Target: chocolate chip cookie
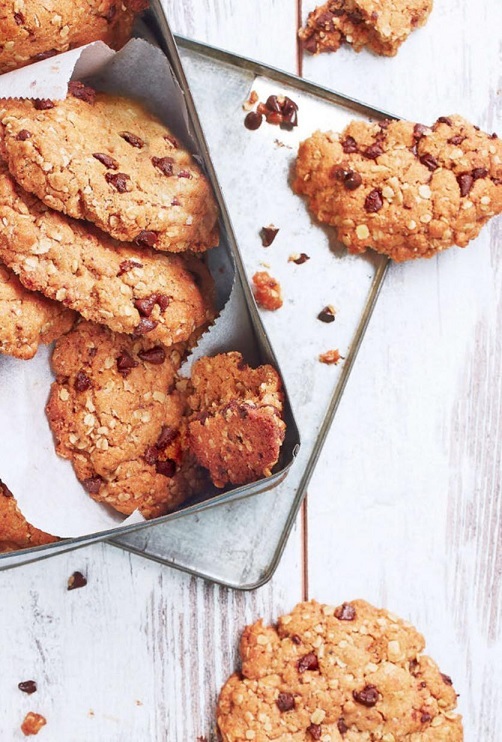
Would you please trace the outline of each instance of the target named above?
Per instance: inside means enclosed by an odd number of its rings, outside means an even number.
[[[20,549],[33,547],[53,543],[59,539],[46,533],[36,528],[29,524],[19,510],[15,499],[12,494],[4,484],[0,481],[0,552],[14,551]]]
[[[129,99],[98,93],[80,83],[70,83],[68,96],[64,101],[0,100],[0,147],[11,174],[24,189],[40,198],[47,206],[78,219],[87,219],[118,240],[134,242],[139,246],[174,252],[190,251],[201,252],[218,244],[217,206],[209,183],[192,157],[174,138],[166,127],[140,104]]]
[[[43,0],[3,0],[0,7],[0,74],[54,56],[59,53],[99,40],[103,41],[116,50],[122,47],[131,36],[133,24],[136,14],[148,7],[148,0],[87,0],[83,2],[75,2],[71,0],[53,0],[49,3]]]
[[[376,123],[352,121],[341,134],[317,132],[300,145],[293,187],[298,194],[306,195],[310,209],[319,220],[336,228],[338,237],[351,253],[361,253],[371,248],[398,261],[421,257],[429,257],[455,244],[463,248],[475,237],[490,218],[502,212],[502,142],[496,134],[487,135],[458,115],[439,118],[432,127],[404,121],[383,121]]]
[[[213,482],[218,488],[229,484],[240,485],[268,476],[278,459],[285,432],[285,424],[281,417],[283,406],[283,393],[280,379],[276,371],[269,364],[254,369],[245,364],[240,353],[232,352],[213,357],[200,359],[193,366],[188,403],[192,412],[189,424],[189,445],[199,464],[208,469]]]
[[[70,460],[78,478],[92,498],[110,505],[121,513],[130,514],[137,508],[147,518],[159,516],[173,509],[189,496],[198,492],[206,484],[206,477],[194,463],[187,449],[183,426],[186,402],[184,394],[176,388],[176,372],[184,349],[176,346],[167,349],[144,338],[132,338],[89,322],[82,322],[56,344],[51,364],[57,377],[52,386],[46,410],[59,455]]]
[[[349,43],[358,53],[365,45],[377,55],[394,56],[402,44],[413,30],[425,24],[432,9],[433,0],[394,0],[390,3],[379,0],[330,0],[309,14],[305,27],[300,30],[299,35],[307,52],[315,54],[327,51],[337,51],[343,42]]]
[[[38,198],[25,192],[13,179],[0,161],[0,257],[19,277],[23,284],[78,311],[86,318],[106,325],[117,332],[147,334],[150,340],[168,345],[188,339],[195,330],[206,325],[214,316],[212,305],[212,280],[204,264],[197,257],[162,254],[150,249],[117,242],[97,229],[47,208]]]
[[[386,611],[375,608],[360,599],[335,607],[312,602],[299,604],[290,614],[280,618],[276,626],[264,626],[262,620],[246,628],[241,640],[242,672],[231,676],[221,691],[217,712],[219,728],[224,742],[311,741],[334,742],[460,742],[463,738],[461,717],[454,712],[457,697],[449,677],[441,673],[433,660],[423,655],[424,639],[412,626]]]
[[[71,328],[75,319],[76,315],[61,304],[47,299],[40,294],[27,290],[20,282],[13,272],[4,265],[0,264],[0,353],[9,355],[22,359],[30,359],[35,355],[40,344],[50,343]]]

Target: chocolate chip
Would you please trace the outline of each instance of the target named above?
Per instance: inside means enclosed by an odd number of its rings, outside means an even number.
[[[90,104],[94,104],[96,95],[96,91],[92,88],[78,81],[71,81],[68,86],[68,92],[74,97]]]
[[[120,193],[125,193],[127,190],[127,183],[130,179],[130,176],[124,173],[112,173],[106,172],[105,177],[106,181],[110,184]]]
[[[55,55],[59,53],[57,49],[51,49],[46,51],[38,53],[32,57],[31,58],[32,62],[37,62],[54,57]]]
[[[82,480],[81,483],[86,491],[92,494],[97,494],[99,491],[103,483],[103,479],[99,476],[95,476]]]
[[[302,46],[304,50],[312,54],[314,54],[317,52],[318,44],[316,36],[314,34],[307,38],[302,41]]]
[[[428,129],[427,127],[421,124],[418,123],[414,125],[413,135],[415,139],[420,139],[427,133]]]
[[[368,147],[362,152],[363,156],[369,159],[376,159],[383,154],[383,150],[380,143],[376,142]]]
[[[367,707],[371,707],[375,706],[379,699],[379,695],[376,686],[372,685],[367,685],[360,691],[353,691],[353,697],[356,702]]]
[[[451,138],[447,140],[448,143],[454,145],[460,145],[466,138],[465,136],[461,135],[456,135]]]
[[[117,369],[120,374],[125,378],[128,376],[131,370],[139,365],[137,361],[125,350],[116,358],[117,364]]]
[[[330,305],[326,305],[317,316],[317,319],[325,323],[331,323],[335,321],[335,309]]]
[[[321,726],[316,724],[311,723],[307,728],[306,732],[307,731],[314,740],[320,740],[321,738]]]
[[[355,25],[359,25],[363,23],[364,19],[361,13],[357,8],[354,12],[347,13],[347,18]]]
[[[375,213],[379,211],[383,205],[383,200],[381,191],[378,189],[373,189],[368,195],[365,200],[364,205],[365,210],[369,213]]]
[[[171,206],[181,206],[181,203],[177,197],[175,197],[171,202]]]
[[[273,242],[275,238],[278,233],[279,229],[272,225],[267,226],[269,227],[262,227],[260,234],[261,239],[263,247],[269,247]]]
[[[159,457],[160,453],[156,446],[148,446],[145,452],[143,457],[145,461],[148,465],[155,465]]]
[[[170,426],[163,426],[158,440],[156,444],[157,448],[164,449],[168,445],[174,441],[178,434],[178,430],[174,427]]]
[[[300,265],[310,260],[310,258],[307,254],[303,253],[301,253],[297,256],[288,258],[290,261],[296,263],[294,264]]]
[[[164,294],[161,294],[157,293],[156,296],[156,302],[158,305],[161,312],[164,312],[170,304],[171,302],[171,297]]]
[[[472,171],[472,175],[474,179],[475,180],[487,177],[488,173],[488,169],[480,167],[482,168],[476,168]]]
[[[362,178],[360,174],[356,171],[348,170],[345,174],[343,179],[343,183],[346,189],[353,191],[357,189],[362,183]]]
[[[176,139],[172,136],[168,135],[164,135],[164,140],[168,142],[174,149],[178,149],[179,145]]]
[[[166,359],[166,352],[162,346],[155,346],[155,347],[145,350],[138,352],[138,357],[142,360],[149,363],[156,365],[161,365]]]
[[[292,693],[283,692],[279,694],[276,703],[279,709],[279,711],[283,713],[291,710],[295,708],[295,699]]]
[[[286,96],[282,102],[281,107],[281,112],[284,120],[280,124],[282,128],[290,129],[298,125],[298,106],[293,100]]]
[[[142,268],[143,264],[137,261],[130,259],[121,262],[119,266],[119,270],[117,274],[118,277],[131,270],[135,268]]]
[[[338,730],[341,734],[345,734],[348,730],[348,727],[343,717],[340,717],[337,722],[337,726]]]
[[[420,719],[421,723],[426,723],[431,721],[432,720],[432,716],[427,712],[422,712],[421,717]]]
[[[344,603],[335,610],[334,614],[337,619],[341,621],[353,621],[356,617],[356,611],[354,607],[349,603]]]
[[[420,162],[432,172],[436,170],[439,166],[439,164],[435,157],[427,153],[419,157]]]
[[[409,670],[411,674],[415,677],[418,675],[417,671],[420,667],[419,663],[416,659],[412,659],[409,663]]]
[[[244,120],[244,124],[247,129],[252,130],[257,130],[261,125],[263,120],[263,116],[261,113],[250,111],[246,116]]]
[[[377,122],[379,127],[384,130],[386,130],[390,124],[391,122],[392,121],[388,119],[384,119]]]
[[[75,571],[68,580],[67,590],[72,590],[82,588],[87,585],[87,580],[85,576],[79,571]]]
[[[37,686],[36,682],[32,680],[27,680],[29,681],[23,681],[18,684],[18,689],[27,694],[32,694],[36,692],[37,690]]]
[[[118,135],[122,138],[132,146],[136,148],[140,149],[144,147],[145,143],[140,137],[130,132],[123,131]]]
[[[93,153],[93,157],[103,164],[106,168],[114,170],[118,170],[118,162],[111,156],[104,153]]]
[[[176,471],[176,465],[174,461],[167,459],[169,460],[163,461],[157,461],[156,466],[156,472],[164,476],[169,477],[173,477]]]
[[[158,169],[164,176],[169,177],[173,175],[173,168],[174,162],[173,158],[165,156],[167,157],[152,157],[151,160],[154,167]]]
[[[141,335],[146,334],[152,331],[157,327],[158,323],[157,321],[152,320],[148,318],[143,317],[138,324],[135,329],[135,333]]]
[[[17,12],[13,15],[16,25],[21,26],[25,21],[24,17],[21,13]]]
[[[159,238],[157,233],[155,231],[147,230],[142,230],[135,239],[134,242],[138,245],[142,247],[154,247],[158,241]]]
[[[27,130],[23,129],[17,134],[16,139],[18,141],[25,141],[30,138],[31,138],[31,133]]]
[[[296,645],[301,645],[302,643],[302,641],[299,635],[295,634],[291,636],[291,641]]]
[[[441,675],[443,682],[447,685],[452,686],[453,684],[451,677],[445,674],[441,673]]]
[[[356,140],[351,136],[347,136],[341,143],[343,151],[347,154],[350,154],[358,152],[358,146]]]
[[[74,387],[77,392],[83,392],[89,390],[92,386],[92,382],[88,375],[81,369],[76,375],[75,381],[74,383]]]
[[[181,178],[192,179],[192,175],[189,171],[185,170],[180,170],[177,175],[178,178]]]
[[[282,111],[280,104],[276,95],[272,95],[267,98],[265,105],[270,111],[273,111],[281,113]]]
[[[442,117],[438,118],[436,123],[443,123],[451,127],[453,124],[450,118],[448,117]]]
[[[297,667],[299,673],[303,673],[307,670],[311,671],[315,671],[319,669],[318,659],[315,653],[312,652],[305,655],[298,660]]]
[[[457,176],[457,181],[460,188],[460,192],[462,197],[464,197],[468,195],[473,185],[474,181],[473,176],[469,173],[465,173]]]
[[[48,99],[34,99],[33,101],[33,105],[36,110],[49,110],[55,107],[55,103],[52,101]]]
[[[134,305],[140,314],[144,317],[148,317],[150,316],[157,301],[157,294],[152,294],[151,296],[138,299],[134,300]]]
[[[112,4],[109,8],[107,12],[104,16],[108,23],[111,23],[116,13],[116,5]]]

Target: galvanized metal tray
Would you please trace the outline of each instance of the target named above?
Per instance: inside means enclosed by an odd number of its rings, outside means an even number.
[[[253,589],[265,583],[271,577],[279,561],[344,390],[387,271],[388,259],[373,253],[363,257],[349,256],[328,231],[313,223],[302,200],[293,194],[288,182],[298,143],[317,128],[340,130],[353,118],[374,119],[393,118],[391,115],[271,67],[178,36],[181,60],[230,214],[247,273],[250,277],[265,262],[284,288],[285,304],[278,312],[262,312],[262,318],[285,377],[303,444],[286,480],[268,492],[189,515],[112,539],[111,543],[135,553],[232,588]],[[243,124],[245,113],[242,106],[254,89],[264,101],[269,94],[288,94],[299,106],[299,128],[292,133],[264,123],[257,131],[248,131]],[[164,45],[164,19],[160,4],[154,3],[148,26],[160,45]],[[263,249],[258,235],[260,228],[273,222],[280,230],[271,248]],[[318,353],[337,347],[344,359],[338,366],[325,366],[318,361]],[[315,318],[326,303],[336,307],[336,322],[326,325]],[[310,259],[301,266],[287,260],[291,254],[307,253]],[[336,472],[336,452],[332,468]]]

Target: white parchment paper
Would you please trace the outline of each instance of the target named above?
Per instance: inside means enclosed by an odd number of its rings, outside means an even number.
[[[52,436],[45,413],[45,407],[53,377],[50,367],[51,348],[41,348],[33,360],[27,362],[0,355],[0,477],[11,490],[27,520],[38,528],[61,537],[76,537],[90,534],[144,519],[137,512],[126,519],[114,510],[92,500],[75,477],[71,464],[56,455]],[[100,41],[0,77],[0,97],[19,97],[61,99],[65,96],[69,79],[87,80],[98,89],[140,99],[165,122],[177,137],[197,155],[182,92],[163,53],[144,40],[134,38],[117,54]],[[232,311],[224,313],[207,337],[203,337],[196,352],[198,357],[215,348],[230,349],[235,331],[235,300],[228,303]],[[209,262],[218,287],[218,307],[222,308],[229,298],[234,281],[233,263],[222,247],[212,250]]]

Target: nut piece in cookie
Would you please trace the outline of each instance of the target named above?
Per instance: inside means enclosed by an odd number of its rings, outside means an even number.
[[[213,482],[218,488],[229,484],[240,485],[268,476],[278,459],[285,432],[285,424],[281,417],[283,406],[283,394],[280,379],[275,369],[267,364],[254,369],[245,364],[240,353],[232,352],[210,358],[204,357],[195,363],[192,370],[191,389],[188,400],[192,413],[188,427],[190,448],[200,465],[208,469]]]
[[[75,314],[58,303],[47,299],[40,294],[27,290],[19,281],[15,274],[4,265],[0,264],[0,353],[9,355],[22,359],[30,359],[35,355],[40,344],[50,343],[70,329],[75,319]]]
[[[206,326],[214,317],[212,305],[212,280],[203,262],[195,257],[162,254],[151,249],[117,242],[91,225],[87,225],[47,208],[37,197],[29,194],[16,184],[4,165],[0,161],[0,258],[16,273],[27,288],[37,290],[77,311],[87,319],[104,324],[116,332],[146,334],[149,340],[167,345],[187,340],[196,329]]]
[[[7,552],[53,543],[59,539],[42,531],[29,524],[19,510],[15,499],[12,494],[4,484],[0,481],[0,552]]]
[[[36,195],[48,206],[75,218],[91,221],[118,240],[170,252],[202,252],[218,244],[217,205],[208,181],[195,161],[161,122],[136,101],[95,91],[77,82],[71,82],[67,99],[62,101],[0,100],[0,133],[2,154],[13,177],[25,190]]]
[[[423,655],[424,639],[410,624],[361,600],[356,600],[337,607],[322,605],[314,601],[297,605],[290,614],[280,618],[276,626],[264,626],[262,620],[245,628],[240,645],[243,672],[231,676],[223,688],[218,701],[217,719],[223,742],[246,742],[250,740],[294,740],[309,742],[313,740],[363,742],[371,740],[438,742],[460,742],[464,739],[461,718],[455,711],[457,697],[449,678],[441,674],[433,660]]]
[[[377,55],[394,56],[402,44],[413,30],[425,24],[432,9],[433,0],[395,0],[391,3],[383,3],[376,0],[331,0],[323,5],[318,7],[309,14],[305,27],[298,32],[306,51],[315,54],[326,51],[337,51],[343,42],[350,44],[358,53],[365,45]]]
[[[455,244],[464,248],[490,218],[502,212],[502,141],[495,135],[487,135],[458,115],[441,118],[431,127],[404,121],[382,121],[377,123],[351,122],[341,134],[316,132],[300,145],[293,188],[299,194],[305,195],[310,209],[319,220],[336,228],[338,237],[351,253],[361,253],[371,248],[398,261],[421,257],[429,257]]]
[[[136,338],[112,332],[107,328],[88,322],[82,322],[56,344],[52,360],[56,380],[53,384],[46,410],[59,455],[70,460],[80,481],[93,499],[106,503],[124,514],[129,514],[138,508],[146,518],[156,517],[172,510],[184,500],[201,489],[207,481],[187,451],[183,425],[186,401],[183,393],[175,387],[176,373],[183,349],[178,346],[168,348],[152,343],[144,337]]]
[[[114,49],[120,49],[130,38],[136,14],[148,7],[148,0],[88,0],[84,3],[62,0],[53,0],[49,3],[42,0],[3,0],[0,7],[0,74],[36,62],[52,57],[59,53],[99,40],[103,41]]]

